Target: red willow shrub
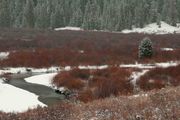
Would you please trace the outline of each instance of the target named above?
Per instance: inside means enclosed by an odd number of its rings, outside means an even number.
[[[55,84],[59,87],[64,86],[62,87],[66,87],[70,89],[80,89],[84,86],[82,80],[77,78],[75,78],[68,73],[66,72],[62,72],[56,76],[55,77],[53,81],[53,84]]]
[[[86,90],[85,90],[79,93],[78,97],[76,98],[79,100],[85,103],[92,101],[95,99],[93,94],[92,90],[88,89]]]
[[[118,68],[119,67],[115,67],[106,69],[98,71],[97,70],[94,74],[93,73],[94,77],[90,82],[90,86],[91,86],[96,89],[93,91],[95,92],[95,96],[98,98],[103,98],[108,97],[112,95],[114,95],[116,96],[120,94],[121,95],[127,95],[131,93],[132,93],[133,87],[129,80],[130,72],[124,69]]]
[[[54,78],[53,83],[59,87],[63,86],[69,88],[69,89],[73,89],[78,90],[76,89],[81,89],[83,88],[85,84],[84,80],[88,79],[89,77],[89,70],[82,70],[78,69],[74,69],[70,71],[63,71]]]
[[[176,86],[180,85],[180,65],[179,65],[175,67],[163,68],[157,68],[150,71],[143,76],[142,76],[138,82],[139,85],[141,89],[145,90],[148,91],[146,90],[158,89],[162,88],[166,86]]]
[[[87,102],[92,100],[95,99],[110,97],[112,95],[116,96],[121,95],[127,95],[133,92],[133,88],[129,80],[128,79],[130,75],[130,71],[116,67],[111,67],[113,68],[109,68],[102,70],[85,70],[75,69],[70,71],[66,71],[62,72],[56,76],[55,77],[53,81],[53,83],[57,85],[58,87],[63,86],[68,88],[72,90],[78,90],[78,95],[79,93],[78,99],[84,102]]]

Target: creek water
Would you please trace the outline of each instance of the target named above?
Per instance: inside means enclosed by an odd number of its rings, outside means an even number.
[[[38,74],[35,73],[31,74],[15,74],[11,75],[11,78],[9,83],[8,84],[12,85],[18,88],[20,88],[24,90],[28,91],[35,94],[39,96],[38,99],[40,101],[45,104],[49,106],[50,105],[57,104],[55,103],[61,102],[61,101],[66,99],[64,95],[59,94],[55,93],[53,89],[49,87],[42,85],[37,84],[29,83],[24,80],[24,78],[29,77],[36,75]],[[41,73],[37,73],[39,74]]]

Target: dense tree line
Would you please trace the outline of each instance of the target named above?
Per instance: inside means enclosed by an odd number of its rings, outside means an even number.
[[[47,28],[49,29],[58,27],[71,26],[82,27],[85,29],[97,29],[97,30],[101,29],[108,30],[119,31],[126,28],[130,29],[133,27],[142,27],[147,24],[155,22],[160,25],[160,20],[165,21],[171,25],[176,26],[176,22],[180,22],[180,0],[0,0],[0,27],[8,27],[23,28],[21,27],[30,28]]]

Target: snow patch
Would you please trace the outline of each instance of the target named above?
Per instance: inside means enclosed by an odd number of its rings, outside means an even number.
[[[130,78],[131,79],[131,83],[135,86],[136,86],[136,84],[140,77],[147,73],[149,70],[144,70],[140,72],[133,72]]]
[[[79,69],[104,69],[108,68],[108,65],[104,65],[100,66],[78,66]]]
[[[20,73],[26,73],[30,72],[37,73],[50,73],[60,71],[60,68],[58,67],[42,68],[38,68],[40,69],[34,68],[19,67],[15,68],[7,67],[8,68],[4,68],[0,70],[0,75],[4,74],[5,73],[11,73],[15,74]],[[31,71],[28,71],[29,70]]]
[[[130,96],[130,98],[134,98],[143,97],[148,97],[148,94],[135,94],[137,95]]]
[[[78,31],[82,31],[83,29],[79,27],[74,27],[66,26],[68,27],[56,28],[54,29],[55,31],[66,30]]]
[[[79,50],[79,53],[83,54],[84,52],[84,50]]]
[[[48,74],[36,75],[31,77],[25,78],[25,80],[26,82],[38,84],[50,87],[52,87],[52,82],[53,78],[59,73],[46,73]]]
[[[3,82],[0,78],[0,111],[7,112],[23,112],[29,109],[32,109],[37,107],[38,106],[43,106],[41,107],[47,106],[39,101],[38,100],[38,96],[37,96],[34,94],[29,92],[15,87],[8,84],[3,84]]]
[[[121,64],[120,67],[125,68],[133,68],[146,69],[150,69],[160,67],[160,68],[164,68],[176,66],[180,64],[180,62],[178,61],[171,61],[169,62],[160,63],[150,64],[142,64],[138,63],[132,64]]]
[[[175,27],[168,24],[162,21],[161,22],[161,27],[158,27],[160,26],[156,24],[158,23],[153,23],[148,25],[143,28],[134,28],[131,30],[127,30],[127,29],[122,31],[122,33],[128,34],[129,33],[139,33],[154,34],[169,34],[180,33],[180,29],[179,27]]]
[[[7,59],[9,55],[9,52],[0,52],[0,60]]]
[[[170,62],[162,63],[156,63],[155,65],[156,67],[165,68],[178,66],[180,63],[180,62],[176,61],[178,62],[171,61]]]
[[[147,82],[152,83],[156,82],[152,79],[151,79]]]
[[[71,66],[67,66],[63,69],[66,71],[70,71],[72,69]]]
[[[171,48],[161,48],[162,51],[173,51],[175,49]]]
[[[180,23],[177,23],[177,27],[180,28]]]
[[[150,69],[155,68],[155,65],[151,64],[141,64],[136,62],[135,64],[121,64],[120,67],[123,68],[133,68],[146,69]]]

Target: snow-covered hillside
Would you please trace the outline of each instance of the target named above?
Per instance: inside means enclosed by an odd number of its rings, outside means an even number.
[[[127,29],[122,31],[122,33],[139,33],[154,34],[169,34],[180,33],[180,29],[179,27],[175,27],[168,24],[162,21],[161,23],[161,27],[158,26],[157,23],[153,23],[148,25],[143,28],[134,28],[131,30],[127,30]]]
[[[126,33],[124,34],[133,33],[138,33],[153,34],[169,34],[180,33],[180,24],[177,24],[177,27],[172,26],[163,21],[161,21],[161,27],[158,27],[160,26],[156,24],[158,23],[154,23],[147,25],[143,28],[134,28],[131,30],[126,29],[121,31],[122,32],[115,32],[115,31],[112,33]],[[79,27],[74,27],[66,26],[68,27],[56,28],[53,30],[58,31],[65,30],[78,31],[82,31],[83,29]],[[101,30],[93,30],[91,31],[107,32],[109,31]]]

